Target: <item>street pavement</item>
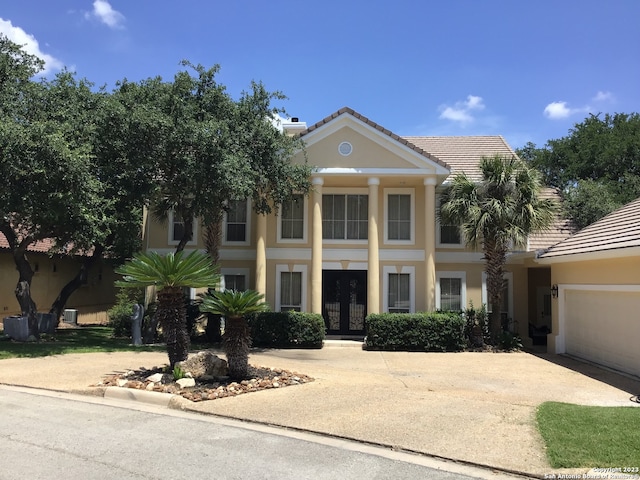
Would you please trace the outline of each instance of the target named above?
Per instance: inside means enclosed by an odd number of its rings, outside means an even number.
[[[635,395],[640,394],[640,381],[566,357],[549,354],[537,355],[526,353],[447,353],[373,352],[363,351],[356,342],[328,342],[322,350],[253,350],[250,359],[252,365],[282,368],[306,374],[316,379],[310,383],[192,404],[179,396],[153,395],[116,387],[103,388],[95,387],[104,376],[142,367],[148,368],[167,364],[166,353],[124,352],[64,355],[41,358],[8,359],[0,361],[0,383],[66,392],[84,393],[102,397],[148,403],[225,418],[243,420],[245,424],[285,427],[286,431],[317,433],[327,438],[357,441],[361,445],[382,447],[388,451],[402,452],[476,469],[492,478],[499,472],[520,473],[524,476],[537,477],[553,473],[586,473],[586,469],[555,471],[548,466],[541,439],[535,427],[535,408],[544,401],[557,401],[589,405],[636,406]]]

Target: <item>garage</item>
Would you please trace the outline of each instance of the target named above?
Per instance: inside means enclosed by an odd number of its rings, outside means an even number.
[[[552,297],[552,333],[548,337],[548,352],[567,354],[640,377],[640,197],[557,244],[537,254],[536,263],[551,266]]]
[[[564,347],[565,353],[624,372],[640,376],[640,286],[628,285],[559,285],[559,322],[564,334]]]

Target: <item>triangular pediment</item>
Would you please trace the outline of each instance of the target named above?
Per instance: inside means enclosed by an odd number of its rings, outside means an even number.
[[[421,175],[430,175],[447,176],[449,172],[448,165],[407,141],[351,110],[344,108],[307,129],[302,135],[309,163],[320,169],[340,169],[362,171],[396,171],[400,170]]]

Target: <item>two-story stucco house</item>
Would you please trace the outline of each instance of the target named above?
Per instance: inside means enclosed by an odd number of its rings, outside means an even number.
[[[235,202],[225,218],[220,263],[225,288],[252,288],[264,293],[273,310],[296,310],[322,313],[330,335],[362,335],[367,313],[466,309],[471,302],[477,307],[487,302],[482,252],[466,249],[457,226],[439,224],[437,218],[438,195],[452,174],[463,171],[472,176],[479,176],[478,163],[482,156],[514,155],[512,148],[499,136],[453,137],[401,137],[347,107],[308,127],[302,122],[285,123],[284,128],[301,136],[305,143],[308,162],[316,168],[312,176],[313,189],[308,196],[301,195],[273,216],[255,215],[247,202]],[[523,338],[527,339],[529,326],[550,326],[550,267],[534,264],[535,250],[555,244],[570,234],[568,230],[557,229],[531,238],[529,251],[510,256],[503,313]],[[147,218],[145,224],[145,244],[149,250],[164,252],[174,249],[181,226],[170,218],[167,226]],[[185,250],[205,248],[201,238],[201,226],[197,226],[193,241]],[[302,151],[293,161],[303,161]]]

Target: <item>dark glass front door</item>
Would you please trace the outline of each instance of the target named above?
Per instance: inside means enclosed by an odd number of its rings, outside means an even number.
[[[335,270],[324,270],[323,275],[323,312],[328,334],[359,335],[364,333],[364,320],[366,316],[367,284],[367,271]]]

